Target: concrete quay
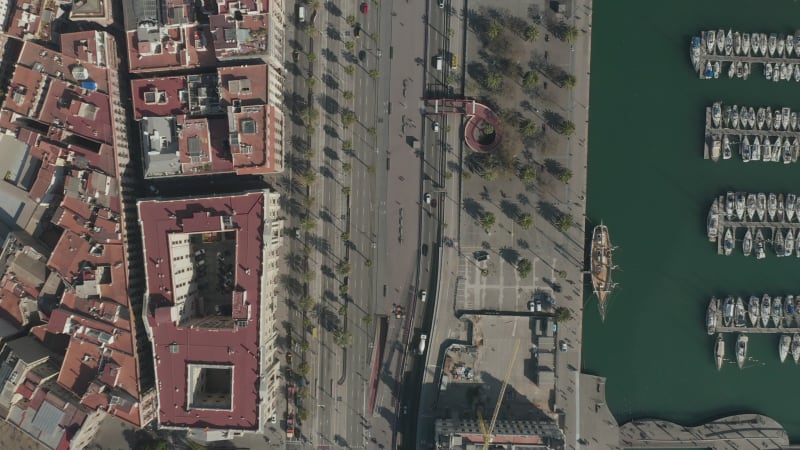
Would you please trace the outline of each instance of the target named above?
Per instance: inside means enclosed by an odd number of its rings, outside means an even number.
[[[752,414],[744,414],[719,419],[696,427],[686,427],[667,421],[651,419],[643,420],[635,420],[620,427],[620,446],[630,448],[709,448],[715,450],[725,450],[729,449],[748,450],[783,449],[789,445],[788,435],[780,424],[767,416]]]

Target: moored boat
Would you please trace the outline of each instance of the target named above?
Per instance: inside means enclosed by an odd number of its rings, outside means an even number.
[[[707,235],[710,242],[715,242],[718,236],[719,222],[719,208],[718,201],[716,198],[713,202],[708,214],[707,221]]]
[[[793,295],[788,295],[784,302],[784,326],[791,327],[793,320],[794,322],[795,306],[795,299]]]
[[[771,146],[772,155],[771,153],[771,159],[773,162],[777,162],[780,160],[781,154],[781,149],[782,145],[781,136],[777,136],[775,141]]]
[[[774,130],[778,130],[781,126],[782,120],[782,114],[780,109],[776,109],[774,112],[773,122],[773,128]]]
[[[758,136],[755,136],[754,139],[753,143],[750,148],[751,148],[751,160],[756,161],[762,160],[761,159],[761,147],[760,140]]]
[[[716,31],[712,30],[711,31],[707,31],[705,34],[706,41],[707,51],[709,54],[713,54],[715,46],[715,32]]]
[[[735,301],[734,301],[733,297],[729,296],[725,299],[723,306],[722,314],[723,322],[724,327],[730,327],[734,317],[734,305]]]
[[[791,351],[792,357],[796,365],[800,360],[800,333],[794,333],[792,338]]]
[[[730,105],[726,105],[723,109],[723,113],[722,117],[723,127],[727,127],[730,126],[731,115],[732,111],[732,106]]]
[[[612,289],[615,285],[611,278],[613,266],[612,257],[613,250],[608,229],[604,224],[595,226],[593,232],[591,250],[590,271],[594,294],[597,296],[601,320],[605,320],[607,301]]]
[[[794,68],[794,81],[796,82],[800,82],[800,64],[796,64]]]
[[[765,63],[764,70],[764,75],[767,80],[771,80],[772,79],[773,65],[770,63]]]
[[[780,327],[782,326],[782,316],[783,312],[782,307],[782,297],[777,297],[773,299],[773,304],[771,313],[771,317],[773,322],[775,326]]]
[[[724,31],[722,29],[718,30],[715,37],[716,39],[716,53],[721,54],[724,50],[724,45],[725,35]]]
[[[785,256],[784,238],[782,230],[778,229],[773,229],[773,248],[776,254],[776,256],[781,257]]]
[[[777,40],[777,47],[776,49],[778,57],[782,57],[784,55],[785,45],[785,39],[783,36],[779,36]]]
[[[785,209],[786,221],[791,222],[795,215],[796,202],[797,200],[795,193],[789,193],[786,197]]]
[[[722,157],[725,161],[726,160],[730,159],[732,156],[732,152],[728,135],[723,135],[722,146]]]
[[[752,193],[747,195],[747,199],[746,203],[747,203],[746,209],[747,219],[750,220],[754,220],[756,213],[756,194]]]
[[[782,148],[783,162],[784,164],[788,164],[792,162],[793,158],[793,154],[791,146],[788,138],[783,139],[783,150]]]
[[[719,306],[719,300],[713,296],[709,304],[707,310],[706,320],[707,332],[709,335],[713,335],[715,331],[716,327],[716,323],[718,310]]]
[[[734,32],[733,39],[733,46],[734,54],[736,55],[740,55],[742,51],[742,44],[741,33],[737,31],[738,32]]]
[[[762,221],[766,218],[765,214],[766,210],[766,194],[760,192],[757,196],[757,200],[756,213],[758,217],[758,220]]]
[[[759,259],[764,259],[766,255],[765,248],[765,241],[761,229],[757,229],[755,240],[755,244],[756,258]]]
[[[790,257],[795,247],[793,230],[787,228],[785,237],[784,242],[785,256]]]
[[[771,308],[772,302],[770,296],[764,293],[761,300],[761,308],[760,315],[762,327],[767,327],[771,316]]]
[[[800,229],[798,229],[795,238],[795,253],[796,257],[800,258]],[[800,320],[797,321],[800,322]]]
[[[780,222],[781,220],[782,222],[785,214],[785,202],[783,194],[778,194],[777,205],[776,216],[776,220]]]
[[[785,360],[787,355],[788,355],[791,344],[791,337],[786,334],[782,334],[779,340],[779,357],[782,364]]]
[[[748,136],[744,136],[742,142],[740,146],[740,150],[743,162],[748,162],[752,159],[752,154],[751,147]]]
[[[752,232],[750,228],[748,228],[743,239],[743,253],[745,257],[750,256],[752,249],[753,243]]]
[[[748,108],[748,127],[752,129],[755,125],[756,118],[755,111],[755,110],[752,106]]]
[[[757,109],[756,120],[757,129],[761,130],[764,126],[765,114],[765,108],[761,107]]]
[[[727,228],[724,235],[723,246],[724,255],[729,256],[732,252],[735,246],[735,242],[733,238],[733,233],[732,228]]]
[[[732,55],[733,51],[733,38],[732,31],[730,28],[725,36],[725,50],[724,48],[725,55]]]
[[[690,59],[695,71],[700,70],[701,66],[702,43],[700,37],[693,37],[690,43]]]
[[[748,312],[751,326],[755,327],[758,326],[760,314],[760,303],[758,297],[754,296],[750,296],[748,304]],[[709,335],[714,333],[709,330]],[[716,316],[716,309],[715,314]]]
[[[720,125],[722,111],[721,110],[721,103],[719,102],[715,102],[712,106],[712,118],[713,126],[715,127],[719,127]]]
[[[768,197],[767,210],[768,216],[770,221],[774,221],[777,209],[778,202],[777,201],[777,197],[774,193],[770,193]]]
[[[777,44],[777,34],[773,33],[769,35],[767,48],[770,56],[773,56],[776,50]]]
[[[761,51],[762,55],[766,56],[768,53],[768,38],[766,33],[761,33],[760,42]]]
[[[749,33],[743,33],[742,36],[742,54],[746,56],[749,56],[750,51],[751,37]]]
[[[739,116],[738,105],[734,105],[732,109],[731,123],[731,127],[735,129],[739,128]]]
[[[734,327],[742,327],[746,326],[746,311],[744,303],[742,298],[738,297],[736,301],[735,306]]]
[[[737,336],[736,347],[736,356],[737,364],[740,369],[743,368],[745,362],[747,357],[748,345],[748,336],[741,334]]]
[[[721,71],[721,65],[720,61],[715,61],[713,67],[713,77],[716,78],[714,79],[719,78]]]
[[[735,211],[736,215],[739,220],[745,220],[746,204],[746,194],[743,192],[737,192],[735,199]]]
[[[790,108],[786,107],[784,107],[783,106],[781,115],[782,119],[781,124],[781,128],[784,130],[788,130],[789,128],[790,123],[791,119],[791,112]]]
[[[789,127],[790,130],[796,130],[797,128],[797,112],[792,111],[790,116],[790,120]]]
[[[791,57],[792,52],[793,53],[795,45],[794,38],[793,34],[788,34],[786,37],[785,49],[787,57]]]
[[[725,344],[723,334],[719,333],[716,340],[715,345],[714,353],[715,361],[716,366],[718,370],[721,370],[724,360],[725,348]]]
[[[770,130],[772,126],[772,111],[771,107],[767,107],[765,113],[765,127],[763,127],[767,130]]]

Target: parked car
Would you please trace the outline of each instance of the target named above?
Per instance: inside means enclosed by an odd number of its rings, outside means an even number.
[[[369,6],[368,2],[362,2],[360,6],[360,9],[361,13],[366,15],[367,14],[369,10]]]
[[[365,50],[361,50],[358,55],[358,57],[361,62],[365,62],[367,57],[367,53]]]
[[[426,302],[427,296],[427,291],[425,290],[421,290],[420,293],[420,298],[421,302]]]
[[[440,130],[440,126],[438,121],[434,121],[432,124],[432,128],[434,132],[438,133]]]
[[[424,196],[424,201],[426,204],[430,204],[431,202],[432,197],[430,193],[425,193]]]

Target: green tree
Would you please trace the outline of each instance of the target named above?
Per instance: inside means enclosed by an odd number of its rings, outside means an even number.
[[[535,135],[538,130],[536,123],[532,120],[526,120],[523,125],[520,131],[524,137],[530,137]]]
[[[347,153],[349,153],[352,149],[352,141],[348,140],[346,140],[342,142],[342,150]]]
[[[346,19],[346,23],[351,26],[354,26],[356,22],[356,19],[354,15],[348,15]]]
[[[298,302],[298,303],[303,312],[308,312],[312,310],[315,304],[313,297],[306,295],[305,294]]]
[[[565,232],[571,228],[574,224],[574,219],[571,215],[567,214],[561,214],[556,221],[556,226],[560,231]]]
[[[352,110],[344,109],[341,114],[342,125],[344,128],[348,128],[354,124],[357,119],[355,112],[351,111]]]
[[[539,31],[536,27],[532,26],[527,26],[523,31],[523,39],[529,42],[533,42],[537,39],[539,35]]]
[[[495,133],[495,130],[493,126],[487,123],[482,126],[481,130],[483,134],[487,135],[491,135]]]
[[[447,33],[448,37],[452,39],[453,38],[455,34],[455,30],[452,28],[448,28]]]
[[[337,329],[333,334],[334,338],[334,343],[340,347],[345,348],[352,344],[352,335],[349,331],[341,329]]]
[[[315,279],[316,276],[316,272],[309,270],[302,272],[302,278],[305,282],[309,282]]]
[[[493,40],[497,38],[500,34],[502,30],[502,26],[496,19],[492,19],[489,24],[486,35],[489,40]]]
[[[347,305],[342,305],[338,310],[338,314],[341,316],[347,316],[348,312],[348,309]]]
[[[373,127],[371,127],[367,129],[368,134],[373,138],[377,136],[377,128]]]
[[[560,172],[558,176],[559,180],[565,183],[568,183],[571,179],[573,175],[572,171],[571,170],[567,168],[563,168]]]
[[[309,76],[305,81],[306,84],[309,89],[313,89],[315,87],[317,79],[313,76]]]
[[[575,125],[573,122],[569,121],[565,121],[561,126],[560,130],[563,135],[570,136],[574,134],[575,130]]]
[[[320,114],[318,110],[312,106],[306,106],[301,109],[300,113],[300,117],[306,125],[315,123],[319,120]]]
[[[527,213],[522,213],[524,214],[521,214],[517,217],[516,222],[521,228],[526,230],[530,228],[533,223],[533,217],[531,214]]]
[[[314,217],[310,216],[306,216],[301,219],[300,224],[304,231],[309,231],[315,228],[316,224],[316,220]]]
[[[372,79],[376,79],[380,77],[380,73],[377,69],[373,69],[368,72],[368,76]]]
[[[576,77],[573,75],[566,75],[562,81],[563,86],[566,88],[571,89],[575,87],[576,81]]]
[[[568,43],[573,44],[577,38],[578,34],[578,30],[574,27],[572,26],[568,26],[564,32],[563,36],[564,40]]]
[[[345,73],[352,76],[354,74],[355,70],[355,69],[354,65],[351,64],[344,67],[344,69]]]
[[[554,311],[554,318],[557,323],[564,322],[571,320],[572,316],[571,312],[568,308],[564,307],[557,307]]]
[[[304,362],[301,362],[297,369],[297,373],[301,376],[305,377],[306,376],[310,373],[310,369],[311,369],[309,365],[306,361],[302,361]]]
[[[301,341],[300,347],[303,352],[308,352],[308,351],[310,347],[309,343],[307,341],[303,341],[302,343]]]
[[[350,239],[350,233],[346,231],[344,232],[342,232],[340,236],[343,241],[349,241]]]
[[[313,25],[311,26],[306,27],[306,33],[311,37],[315,37],[319,34],[319,30],[315,27]]]
[[[373,264],[373,263],[371,259],[367,259],[364,261],[364,265],[367,267],[371,267]]]
[[[339,286],[339,293],[342,295],[344,295],[348,293],[349,292],[349,288],[348,285],[343,284]]]
[[[309,53],[307,56],[308,61],[311,63],[313,63],[317,61],[317,55],[314,53]]]
[[[350,186],[344,186],[341,188],[341,192],[345,195],[350,195],[352,191]]]
[[[300,422],[304,422],[308,420],[309,416],[309,411],[304,408],[300,408],[298,411],[297,417]]]
[[[346,51],[347,50],[351,52],[354,50],[355,44],[353,41],[347,41],[345,44]]]
[[[487,212],[482,215],[479,220],[481,226],[488,232],[494,226],[496,222],[496,218],[494,214],[490,212]]]
[[[533,71],[529,71],[524,74],[522,82],[524,88],[528,89],[532,89],[538,82],[538,74]]]
[[[337,273],[342,276],[349,274],[351,270],[351,266],[350,263],[346,260],[340,260],[337,264],[336,269]]]
[[[492,91],[497,91],[501,88],[502,84],[502,75],[496,72],[492,71],[487,74],[485,81],[485,87]]]
[[[348,101],[349,101],[353,100],[354,96],[353,92],[348,90],[343,92],[343,98]]]
[[[316,181],[317,177],[316,172],[310,169],[308,169],[305,171],[298,177],[301,182],[307,186],[311,185],[312,184]]]
[[[343,172],[348,173],[350,173],[352,169],[352,165],[349,163],[344,163],[343,162],[342,167]]]
[[[377,32],[373,32],[370,36],[370,38],[374,41],[378,42],[380,39],[380,34]]]
[[[372,315],[366,314],[361,319],[364,324],[368,326],[373,322],[373,318]]]
[[[537,175],[537,171],[535,167],[529,165],[521,168],[520,171],[519,176],[522,181],[528,184],[533,183],[536,179]]]
[[[518,273],[521,278],[526,278],[531,272],[533,267],[532,262],[528,259],[522,259],[518,261],[516,269]]]

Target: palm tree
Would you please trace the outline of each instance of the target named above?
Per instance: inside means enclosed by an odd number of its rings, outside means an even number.
[[[343,97],[344,99],[349,101],[353,99],[354,97],[354,96],[353,92],[348,90],[343,92]]]
[[[340,236],[343,241],[349,241],[350,239],[350,233],[346,231],[344,232],[342,232]]]
[[[537,172],[536,168],[533,166],[524,166],[520,171],[519,175],[521,180],[526,183],[530,184],[536,180]]]
[[[355,69],[354,65],[351,64],[344,67],[344,69],[345,73],[349,75],[353,75],[355,71]]]
[[[525,278],[531,273],[532,269],[532,264],[530,260],[526,259],[521,259],[517,264],[516,268],[518,273],[521,278]]]
[[[298,303],[300,307],[304,312],[308,312],[312,310],[315,303],[314,299],[311,296],[305,295],[298,301]]]
[[[377,69],[373,69],[369,71],[368,74],[370,78],[375,79],[379,78],[380,74],[380,73]]]
[[[337,329],[333,334],[334,338],[334,342],[338,345],[343,348],[348,347],[352,342],[352,335],[349,331],[341,329]]]
[[[535,41],[538,37],[539,35],[539,31],[536,27],[532,26],[527,26],[523,32],[523,37],[526,41],[531,42]]]
[[[571,179],[573,175],[572,171],[567,168],[563,168],[565,169],[561,170],[558,176],[559,180],[565,183],[568,183]]]
[[[556,225],[559,231],[565,232],[574,225],[574,219],[571,215],[567,214],[561,214],[556,221]]]
[[[557,323],[568,321],[572,318],[572,313],[568,308],[564,307],[557,307],[554,312],[554,318]]]
[[[320,114],[318,110],[312,106],[309,105],[304,107],[300,112],[300,117],[306,125],[316,123],[319,119]]]
[[[523,81],[522,83],[524,88],[528,89],[532,89],[538,82],[538,73],[531,71],[527,71],[523,77]]]
[[[309,169],[302,173],[299,177],[300,181],[304,183],[307,186],[313,184],[316,180],[317,175],[316,174],[313,170]]]
[[[367,129],[368,134],[372,137],[376,137],[377,135],[377,128],[373,127],[371,127]]]
[[[307,56],[308,61],[312,63],[316,62],[317,60],[317,55],[314,53],[309,53]]]
[[[570,26],[564,32],[564,40],[568,43],[572,44],[574,43],[576,39],[578,34],[578,30],[574,27]]]
[[[312,25],[313,26],[308,26],[306,29],[306,33],[311,37],[316,37],[319,33],[319,31]]]
[[[572,121],[567,121],[562,124],[561,129],[561,133],[567,136],[571,136],[575,131],[575,125]]]
[[[342,142],[342,150],[347,153],[351,151],[352,149],[352,141],[348,140],[346,140]]]
[[[346,23],[351,26],[354,26],[356,22],[356,19],[354,15],[348,15],[346,19]]]
[[[485,82],[486,88],[492,91],[496,91],[499,90],[502,84],[502,76],[497,73],[492,71],[487,74]]]
[[[354,124],[357,118],[355,113],[348,109],[344,109],[341,114],[342,118],[342,125],[344,128],[348,128]]]
[[[309,231],[313,229],[316,225],[316,220],[314,217],[310,216],[306,216],[301,219],[300,224],[302,229],[303,228],[305,231]]]
[[[309,76],[305,81],[307,86],[309,89],[313,89],[315,87],[316,83],[316,78],[313,76]]]
[[[307,376],[310,372],[310,367],[308,363],[304,361],[298,366],[297,371],[297,373],[303,377]]]
[[[354,50],[355,44],[353,41],[347,41],[345,44],[346,51],[347,50],[351,52]]]
[[[479,221],[481,225],[487,232],[494,226],[496,222],[496,218],[494,214],[490,212],[487,212],[480,217]]]
[[[347,260],[342,260],[337,263],[336,270],[339,275],[343,276],[349,274],[351,270],[351,266]]]
[[[565,88],[571,89],[575,87],[576,81],[576,77],[573,75],[568,75],[563,79],[562,83]]]
[[[526,230],[530,228],[530,227],[533,223],[533,217],[531,214],[527,213],[523,213],[518,216],[516,220],[517,224],[522,228]]]
[[[351,193],[351,187],[347,186],[345,186],[341,188],[342,193],[345,195],[350,195]]]
[[[346,173],[347,173],[351,172],[352,168],[352,165],[349,163],[343,163],[342,166],[342,170]]]
[[[529,137],[535,135],[538,130],[536,123],[532,120],[526,120],[521,129],[522,136]]]
[[[492,19],[489,24],[486,35],[489,40],[493,40],[499,36],[502,30],[502,26],[496,19]]]

